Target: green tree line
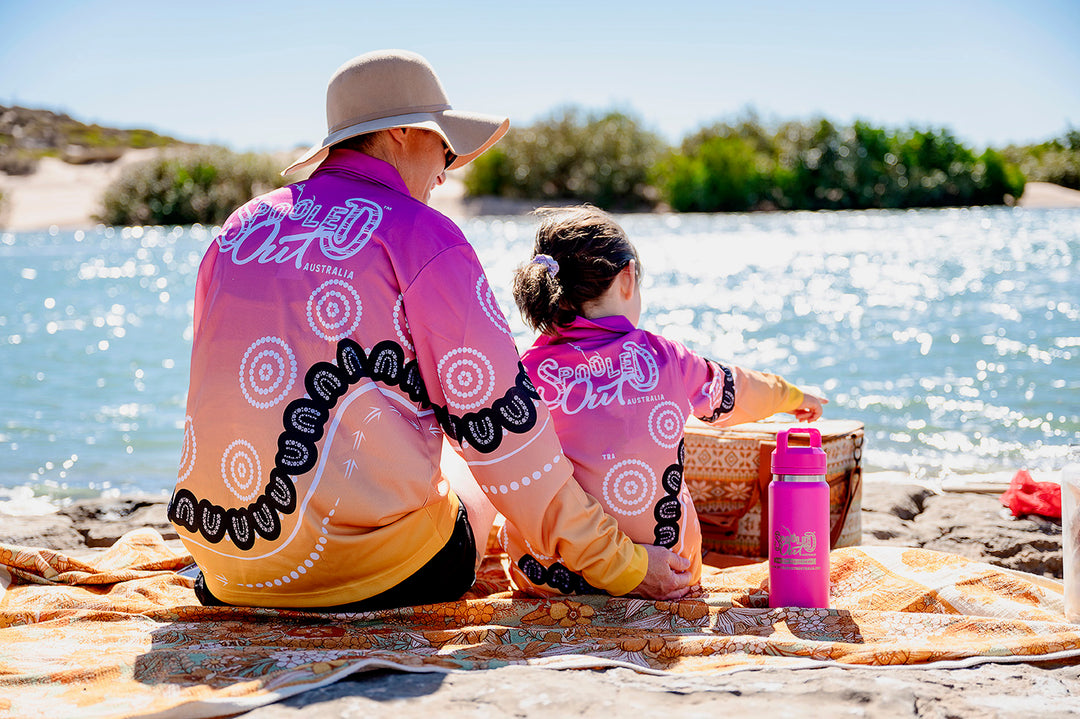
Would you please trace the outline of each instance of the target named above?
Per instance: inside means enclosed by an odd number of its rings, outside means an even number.
[[[518,198],[541,202],[588,202],[609,210],[628,211],[665,207],[678,212],[900,208],[1009,204],[1021,195],[1026,179],[1052,182],[1080,189],[1080,132],[1071,129],[1061,138],[1036,145],[976,151],[964,145],[949,130],[928,128],[888,129],[860,121],[844,127],[824,119],[785,122],[775,127],[764,126],[754,115],[701,128],[673,148],[629,114],[615,111],[590,114],[569,106],[527,127],[516,128],[467,168],[464,180],[467,195]],[[277,166],[268,156],[240,155],[216,147],[131,167],[108,191],[99,220],[111,224],[217,224],[251,195],[282,185]]]
[[[752,115],[733,123],[720,123],[705,127],[685,138],[678,147],[669,147],[631,117],[617,112],[583,116],[577,109],[568,109],[507,136],[494,149],[475,161],[465,181],[468,193],[547,200],[587,201],[608,209],[646,209],[662,202],[677,212],[744,211],[758,209],[852,209],[928,207],[1004,204],[1020,196],[1026,173],[1018,158],[1029,157],[1029,148],[1010,148],[1009,154],[991,148],[977,154],[945,129],[890,130],[862,122],[840,127],[825,119],[786,122],[775,128],[766,127]],[[1057,154],[1047,149],[1045,155],[1057,159],[1071,151],[1074,163],[1079,153],[1066,148]]]

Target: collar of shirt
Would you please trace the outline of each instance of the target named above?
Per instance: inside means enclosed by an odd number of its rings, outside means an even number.
[[[343,175],[363,181],[377,183],[402,194],[409,195],[409,190],[395,167],[384,161],[357,151],[343,148],[336,148],[331,150],[327,159],[323,161],[312,175],[313,179],[322,175],[330,174]]]
[[[636,328],[624,315],[615,315],[591,319],[577,315],[569,325],[557,326],[555,335],[540,335],[537,343],[548,344],[555,344],[580,341],[589,338],[594,338],[605,335],[624,335],[632,331]]]

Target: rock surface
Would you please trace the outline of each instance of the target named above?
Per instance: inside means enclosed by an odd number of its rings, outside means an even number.
[[[179,537],[167,516],[165,499],[130,497],[117,499],[99,499],[79,501],[60,511],[61,515],[70,518],[84,545],[90,548],[106,548],[111,546],[124,534],[138,528],[149,527],[160,533],[165,540],[177,540]]]
[[[997,493],[953,492],[937,493],[922,485],[869,480],[863,483],[862,518],[863,544],[922,547],[953,553],[1008,568],[1062,579],[1061,522],[1035,516],[1015,518],[1000,504]],[[8,516],[0,506],[0,543],[46,547],[57,550],[76,551],[110,546],[126,532],[149,526],[171,541],[179,537],[167,519],[164,499],[157,497],[126,497],[122,498],[79,500],[51,515]]]
[[[124,533],[146,527],[154,528],[166,540],[178,540],[178,535],[166,516],[166,500],[159,497],[123,497],[79,500],[50,514],[9,514],[0,506],[0,543],[45,548],[78,554],[87,550],[111,547]]]
[[[341,719],[358,716],[393,716],[397,719],[541,717],[610,717],[630,710],[646,715],[713,717],[727,715],[782,717],[847,716],[881,718],[1028,719],[1034,712],[1042,719],[1080,716],[1080,662],[1068,664],[1044,663],[984,664],[968,668],[885,668],[755,669],[720,675],[651,676],[620,668],[604,670],[554,670],[517,666],[454,674],[367,672],[244,714],[252,719],[285,719],[304,716]],[[1012,518],[994,493],[951,492],[937,493],[923,486],[870,480],[863,484],[863,544],[917,546],[959,554],[1009,568],[1062,578],[1060,523],[1038,517]],[[156,528],[167,540],[177,537],[165,518],[165,501],[155,497],[79,501],[55,514],[43,516],[0,516],[0,541],[79,552],[109,545],[125,532],[145,526]]]
[[[862,533],[864,545],[896,545],[920,547],[956,554],[1007,568],[1062,579],[1063,571],[1060,521],[1033,515],[1016,518],[1001,504],[998,493],[946,492],[939,494],[919,485],[866,482],[863,487]]]

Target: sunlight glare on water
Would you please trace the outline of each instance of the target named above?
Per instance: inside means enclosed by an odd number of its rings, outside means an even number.
[[[1059,469],[1069,443],[1080,440],[1080,210],[981,209],[753,214],[624,215],[617,217],[639,250],[645,270],[643,325],[714,359],[774,373],[829,397],[826,417],[856,419],[867,425],[864,468],[903,470],[925,479],[953,473]],[[195,226],[183,228],[95,228],[73,232],[0,234],[0,377],[4,418],[0,428],[0,488],[30,487],[59,498],[120,491],[171,492],[182,442],[195,276],[213,229]],[[460,222],[477,251],[522,349],[534,339],[514,308],[509,283],[515,267],[529,258],[537,220],[531,217],[480,217]]]
[[[781,213],[766,215],[631,215],[618,218],[640,252],[646,272],[642,326],[682,342],[708,357],[782,375],[802,386],[822,390],[831,401],[825,416],[861,420],[867,425],[867,468],[905,470],[921,477],[954,473],[1057,468],[1080,431],[1080,340],[1080,293],[1076,257],[1080,249],[1080,212],[978,208],[895,212]],[[519,344],[532,338],[518,323]],[[500,297],[510,307],[509,292]]]

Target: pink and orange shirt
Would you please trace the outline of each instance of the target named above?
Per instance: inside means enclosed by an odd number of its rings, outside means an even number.
[[[722,364],[702,358],[679,343],[636,328],[622,315],[594,319],[578,317],[568,326],[557,327],[555,335],[541,335],[521,358],[551,416],[576,480],[635,542],[666,547],[691,560],[694,582],[700,578],[702,556],[700,528],[691,496],[682,481],[684,426],[690,414],[715,425],[731,425],[794,410],[803,401],[803,392],[778,376]],[[501,537],[510,558],[515,582],[531,593],[550,594],[590,591],[588,579],[573,571],[569,560],[535,545],[508,519]]]
[[[336,149],[309,179],[252,199],[228,219],[202,259],[197,279],[191,371],[182,455],[169,515],[216,597],[235,605],[291,607],[332,606],[371,597],[401,582],[428,561],[450,538],[459,504],[439,465],[444,434],[458,444],[479,484],[525,540],[544,554],[557,555],[593,584],[619,595],[633,589],[645,575],[647,558],[571,477],[572,467],[563,454],[548,411],[521,364],[508,326],[474,252],[454,222],[410,196],[398,172],[389,164],[355,151]]]

